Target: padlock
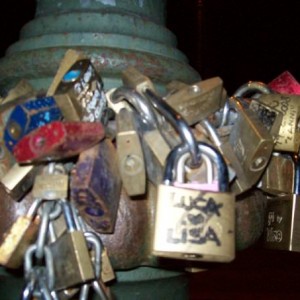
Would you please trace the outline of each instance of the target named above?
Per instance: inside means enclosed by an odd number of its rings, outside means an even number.
[[[136,121],[141,137],[146,167],[147,176],[152,183],[156,185],[162,180],[163,167],[167,156],[170,150],[169,140],[171,139],[165,129],[166,126],[160,126],[159,119],[152,106],[145,97],[144,97],[132,88],[125,87],[121,87],[108,94],[108,99],[109,105],[111,105],[117,114],[123,109],[130,109],[129,104],[135,108],[138,117]],[[144,76],[139,73],[142,79]]]
[[[70,188],[71,198],[74,202],[80,214],[83,218],[96,232],[103,233],[113,233],[120,199],[121,187],[121,180],[119,171],[117,154],[113,144],[109,139],[105,139],[93,147],[81,152],[75,167],[71,174]]]
[[[5,143],[8,150],[12,152],[15,145],[25,136],[29,133],[38,128],[53,121],[62,119],[62,115],[53,97],[45,97],[43,98],[38,98],[27,101],[21,104],[16,105],[10,115],[5,127],[4,136]]]
[[[297,81],[289,71],[284,71],[284,72],[274,79],[268,84],[269,88],[278,93],[285,94],[296,95],[300,95],[300,85]]]
[[[235,154],[240,162],[244,172],[244,175],[247,179],[247,184],[245,189],[244,181],[235,180],[231,186],[232,191],[236,194],[240,194],[250,187],[254,186],[259,180],[270,159],[274,145],[273,139],[271,135],[258,119],[254,112],[244,108],[238,99],[232,97],[231,99],[238,113],[238,116],[234,124],[229,137],[229,142],[231,145]]]
[[[67,199],[68,195],[68,183],[69,179],[68,175],[58,171],[55,167],[54,163],[50,163],[51,170],[45,171],[41,174],[39,174],[35,177],[32,192],[33,197],[38,199],[49,200]]]
[[[235,255],[234,222],[235,224],[235,198],[233,194],[228,192],[228,175],[226,165],[221,155],[214,149],[204,144],[199,142],[198,145],[202,152],[211,158],[215,165],[217,170],[219,191],[215,192],[204,190],[200,190],[174,186],[174,171],[178,147],[173,149],[168,157],[164,175],[164,180],[158,189],[157,204],[154,235],[153,254],[159,256],[171,258],[192,260],[199,261],[224,262],[229,262],[233,260]]]
[[[61,203],[67,226],[67,232],[60,236],[55,242],[50,244],[49,246],[54,258],[54,278],[56,279],[54,283],[54,290],[60,290],[73,287],[74,286],[94,279],[95,275],[86,242],[83,232],[76,229],[76,226],[70,205],[68,201],[62,199]]]
[[[294,187],[295,165],[292,158],[289,154],[282,154],[277,152],[273,152],[270,161],[265,170],[261,179],[261,182],[258,187],[264,192],[269,194],[278,196],[286,194],[293,194]]]
[[[16,201],[23,197],[33,185],[34,179],[40,168],[39,166],[29,165],[20,165],[16,162],[9,170],[1,180],[1,184],[3,185],[6,192]]]
[[[32,86],[25,80],[23,78],[22,80],[18,82],[16,86],[10,90],[9,91],[7,95],[0,101],[0,112],[2,112],[11,108],[18,104],[19,104],[29,99],[35,98],[36,97],[36,93]]]
[[[83,108],[76,98],[71,96],[70,93],[63,93],[65,94],[60,94],[54,95],[54,98],[62,114],[65,121],[81,121],[83,118]]]
[[[13,156],[6,146],[3,137],[3,133],[6,122],[5,118],[6,116],[7,110],[3,112],[0,112],[0,180],[2,179],[11,167],[15,162],[15,160]]]
[[[129,196],[143,195],[146,191],[146,174],[144,158],[141,142],[136,121],[136,114],[131,110],[125,109],[121,109],[119,113],[116,116],[117,127],[117,131],[116,142],[119,166],[120,173],[122,180],[123,185]]]
[[[20,140],[14,148],[13,155],[19,163],[28,163],[55,160],[59,160],[77,155],[82,151],[91,147],[104,138],[105,134],[103,125],[98,122],[63,122],[55,121],[40,127],[28,134]]]
[[[223,80],[219,77],[214,77],[209,79],[201,81],[195,84],[191,85],[182,86],[163,98],[172,108],[183,116],[189,125],[192,125],[206,118],[213,113],[223,107],[226,99],[226,91],[225,93],[225,98],[223,92]],[[171,87],[174,88],[174,83]]]
[[[0,264],[8,268],[17,269],[22,265],[24,255],[27,248],[32,242],[36,239],[39,227],[40,222],[40,218],[36,214],[37,210],[40,205],[41,201],[39,200],[35,200],[29,209],[26,215],[22,216],[23,215],[19,216],[10,229],[5,235],[3,243],[0,246]]]
[[[89,122],[100,122],[105,123],[106,116],[107,102],[103,88],[103,83],[101,78],[95,69],[90,60],[81,53],[73,50],[68,50],[63,59],[51,85],[48,90],[47,95],[52,95],[67,94],[79,103],[82,108],[82,121]]]
[[[293,194],[275,197],[268,199],[266,212],[265,229],[263,239],[264,247],[271,249],[293,251],[300,252],[300,243],[299,236],[300,232],[299,221],[300,208],[299,204],[300,180],[300,165],[299,156],[295,160],[295,164],[294,187]]]
[[[300,100],[300,96],[296,95],[272,94],[268,95],[260,95],[259,102],[268,106],[282,113],[283,117],[281,125],[277,139],[273,150],[280,151],[293,152],[297,153],[299,149],[300,141],[300,128],[299,124],[300,110],[299,102]]]
[[[258,118],[261,122],[263,124],[273,137],[276,142],[278,136],[281,125],[283,120],[283,113],[266,105],[262,105],[258,100],[252,99],[249,105],[249,109],[253,111],[257,114]]]

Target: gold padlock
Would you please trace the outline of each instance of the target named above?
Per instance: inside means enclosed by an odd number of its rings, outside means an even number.
[[[267,105],[283,114],[283,118],[276,142],[273,150],[280,151],[293,152],[297,153],[299,151],[300,139],[300,128],[299,124],[300,110],[299,102],[300,100],[300,96],[296,95],[271,94],[269,95],[263,95],[259,98],[259,102]]]
[[[235,198],[233,194],[228,192],[228,175],[226,165],[220,154],[214,149],[200,143],[197,143],[202,150],[202,155],[209,155],[213,152],[216,156],[212,155],[211,158],[215,164],[219,165],[218,172],[218,180],[217,190],[211,191],[212,187],[207,187],[202,189],[183,184],[179,186],[174,183],[173,172],[174,163],[177,155],[178,147],[174,148],[168,157],[163,184],[159,185],[158,191],[153,250],[154,255],[171,258],[201,261],[228,262],[232,261],[235,256],[235,241],[234,237],[235,211]],[[205,147],[211,149],[204,154]],[[223,165],[221,169],[220,164]]]
[[[234,181],[231,187],[234,193],[239,194],[247,190],[258,182],[262,174],[270,159],[274,145],[273,137],[271,135],[258,119],[254,112],[244,108],[241,103],[237,98],[230,98],[238,114],[237,118],[232,129],[229,137],[229,141],[242,167],[244,175],[247,179],[246,183],[238,178]]]
[[[123,185],[127,192],[129,196],[143,195],[146,191],[146,175],[144,157],[140,138],[138,130],[138,124],[136,124],[136,114],[131,110],[125,108],[120,110],[116,116],[117,128],[117,134],[116,139],[118,159],[120,174],[122,179]]]
[[[223,84],[223,80],[219,77],[214,77],[209,79],[201,81],[197,83],[192,85],[188,85],[184,86],[181,83],[180,87],[165,97],[165,101],[174,109],[183,116],[189,125],[192,125],[206,118],[213,113],[222,107],[223,107],[226,99],[226,91],[224,94]],[[174,84],[172,84],[170,88],[174,89]]]

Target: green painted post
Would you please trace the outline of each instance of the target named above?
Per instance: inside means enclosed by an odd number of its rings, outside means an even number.
[[[185,55],[176,49],[176,38],[164,25],[165,1],[153,0],[39,0],[37,4],[35,19],[31,21],[22,28],[20,35],[20,40],[9,47],[4,58],[0,60],[0,89],[6,89],[13,85],[21,78],[27,78],[36,89],[47,89],[57,69],[63,55],[68,48],[78,49],[82,50],[92,58],[94,64],[103,78],[106,89],[120,86],[120,72],[128,66],[133,66],[154,80],[159,87],[173,79],[181,80],[188,83],[194,82],[200,79],[199,74],[189,66]]]

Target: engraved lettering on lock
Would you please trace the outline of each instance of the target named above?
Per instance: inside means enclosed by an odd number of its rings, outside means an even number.
[[[220,217],[221,215],[220,210],[223,206],[223,204],[217,204],[213,198],[205,199],[200,195],[195,198],[182,196],[178,198],[174,192],[171,196],[173,207],[180,208],[184,210],[182,216],[175,227],[176,228],[169,228],[167,231],[167,241],[174,244],[183,243],[200,244],[204,244],[210,241],[215,243],[217,246],[221,246],[221,242],[215,231],[212,227],[208,225],[208,221],[214,216]]]
[[[278,243],[280,243],[282,241],[283,237],[282,231],[280,230],[274,230],[272,226],[271,228],[267,228],[267,242]]]

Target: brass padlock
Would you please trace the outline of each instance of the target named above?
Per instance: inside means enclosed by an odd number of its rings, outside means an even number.
[[[153,251],[154,255],[171,258],[183,259],[199,261],[229,262],[233,260],[235,256],[234,228],[235,218],[235,198],[233,194],[228,192],[228,175],[226,165],[221,155],[215,150],[199,142],[198,145],[202,152],[209,156],[217,167],[218,175],[217,191],[193,189],[190,185],[184,189],[184,185],[174,186],[174,169],[176,161],[179,147],[173,149],[168,157],[163,182],[158,188],[157,207],[156,212]]]
[[[219,77],[214,77],[209,79],[201,81],[197,83],[192,85],[188,85],[184,86],[181,84],[178,89],[172,90],[170,94],[165,97],[165,101],[174,109],[183,116],[189,125],[192,125],[206,118],[213,113],[223,107],[226,99],[226,91],[224,94],[223,84],[223,80]],[[174,84],[172,84],[170,88],[174,89]]]
[[[266,105],[261,104],[258,100],[252,99],[249,105],[249,109],[255,112],[258,116],[258,118],[261,122],[263,124],[273,137],[275,141],[277,140],[280,128],[282,124],[283,118],[283,113]]]
[[[144,158],[141,142],[139,134],[137,120],[137,116],[134,111],[128,109],[122,108],[116,116],[117,128],[116,142],[119,166],[120,173],[122,180],[123,185],[129,196],[143,195],[146,191],[146,174]]]
[[[258,119],[254,112],[244,108],[241,103],[237,98],[230,98],[237,111],[238,115],[230,134],[229,138],[229,142],[243,169],[244,175],[247,179],[247,184],[237,178],[231,186],[232,190],[235,194],[239,194],[243,192],[256,184],[260,178],[268,163],[271,156],[274,145],[273,137],[271,135]]]
[[[17,201],[24,196],[33,185],[34,179],[40,168],[39,166],[31,165],[20,165],[15,163],[9,170],[1,180],[1,184],[4,186],[5,190],[13,199]]]
[[[34,180],[32,192],[33,197],[38,199],[49,200],[67,199],[68,195],[68,183],[69,179],[68,175],[62,173],[55,169],[54,163],[50,163],[48,167],[53,169],[37,175]]]
[[[35,215],[41,203],[41,200],[35,200],[29,209],[26,215],[22,216],[19,216],[10,229],[5,235],[3,243],[0,246],[0,264],[8,268],[17,269],[22,265],[23,259],[28,246],[34,241],[37,236],[38,231],[40,222],[40,217]]]
[[[55,279],[54,286],[54,290],[60,290],[72,287],[78,284],[89,281],[95,278],[95,274],[93,268],[85,238],[83,232],[76,229],[76,225],[73,218],[70,203],[66,201],[61,201],[61,203],[67,227],[67,231],[63,234],[54,242],[49,245],[49,246],[54,258],[54,273]]]
[[[258,187],[266,193],[273,195],[293,194],[294,188],[295,165],[291,156],[287,154],[281,154],[277,152],[273,152],[272,156],[264,172],[260,183]]]
[[[282,113],[283,117],[281,125],[275,145],[273,150],[280,151],[293,152],[297,153],[299,149],[300,141],[300,128],[299,124],[300,110],[299,102],[300,100],[300,96],[295,95],[271,94],[269,95],[261,95],[258,101],[262,104],[265,104],[278,111]]]

